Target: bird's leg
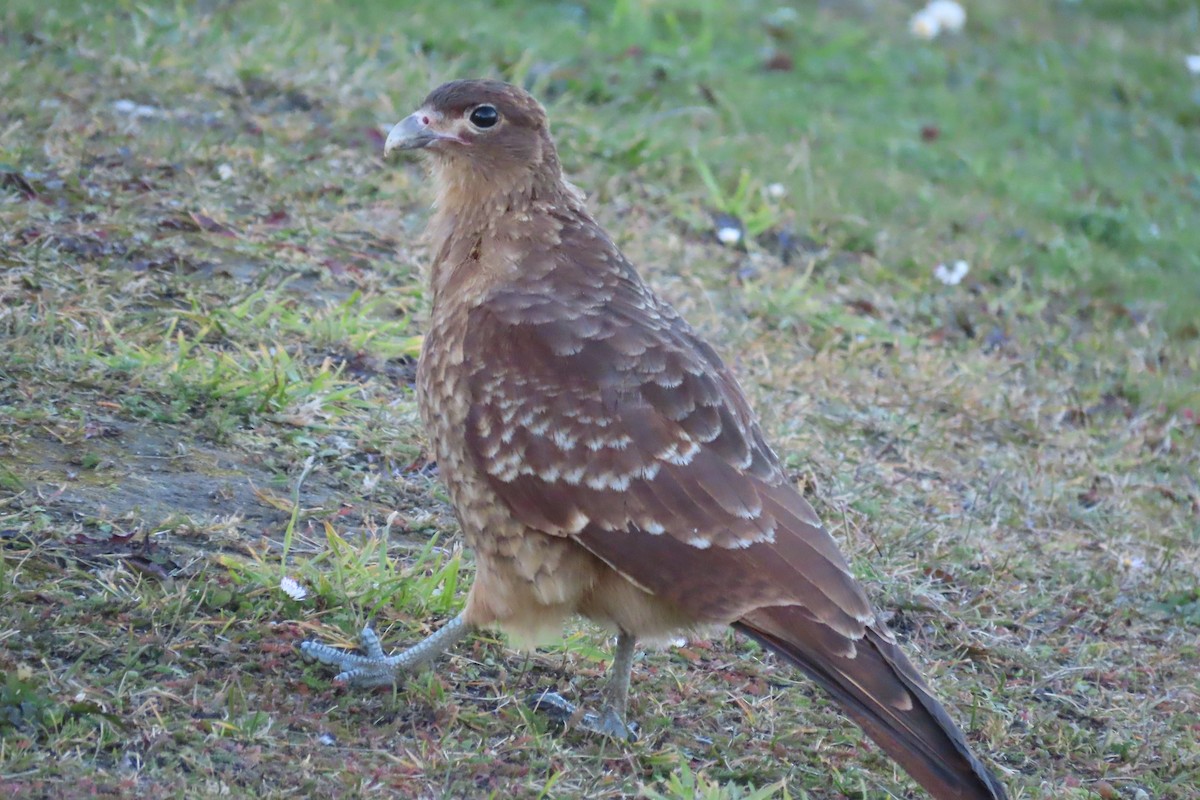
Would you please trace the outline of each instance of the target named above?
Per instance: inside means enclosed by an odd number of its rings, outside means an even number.
[[[591,730],[619,739],[635,740],[637,736],[636,726],[627,725],[625,720],[636,638],[631,634],[621,630],[618,636],[613,662],[610,668],[608,682],[604,692],[604,703],[598,716],[593,720],[588,720],[591,715],[585,715],[585,722]]]
[[[360,645],[365,654],[359,654],[313,641],[305,641],[299,647],[305,656],[342,669],[334,680],[358,687],[374,687],[395,684],[403,674],[411,672],[440,655],[472,631],[463,614],[459,614],[434,633],[415,645],[399,653],[390,656],[384,653],[378,636],[368,624],[360,634]]]
[[[636,640],[633,634],[621,631],[618,636],[617,644],[604,693],[604,701],[599,713],[589,712],[580,714],[575,706],[557,693],[548,691],[534,697],[529,701],[535,710],[544,711],[566,723],[573,721],[579,728],[611,738],[623,741],[636,741],[639,732],[635,723],[625,723],[629,687]]]

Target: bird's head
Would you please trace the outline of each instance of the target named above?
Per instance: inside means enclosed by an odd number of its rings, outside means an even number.
[[[385,156],[394,150],[421,150],[430,156],[436,172],[444,183],[474,188],[484,194],[485,187],[530,183],[541,175],[557,181],[561,172],[543,108],[531,95],[519,87],[493,80],[458,80],[441,85],[427,96],[420,108],[394,126],[386,139]]]

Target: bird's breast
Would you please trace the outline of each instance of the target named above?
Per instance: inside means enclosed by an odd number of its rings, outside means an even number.
[[[418,407],[442,480],[446,487],[468,546],[483,554],[507,547],[502,540],[518,537],[524,530],[496,497],[485,475],[475,464],[469,453],[465,436],[470,399],[463,345],[466,334],[466,309],[435,309],[421,352],[416,383]]]

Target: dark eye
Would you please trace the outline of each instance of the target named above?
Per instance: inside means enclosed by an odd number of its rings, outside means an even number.
[[[476,127],[485,129],[493,126],[499,121],[499,114],[495,107],[488,105],[482,105],[475,108],[471,113],[468,120]]]

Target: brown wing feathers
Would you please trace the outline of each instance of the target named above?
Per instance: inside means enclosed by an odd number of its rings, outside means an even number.
[[[1004,792],[970,753],[963,737],[888,636],[874,627],[870,605],[811,508],[784,480],[773,454],[765,447],[738,388],[719,361],[688,350],[692,333],[679,320],[647,322],[631,313],[617,322],[592,318],[606,313],[602,304],[566,309],[560,297],[556,314],[541,324],[519,317],[506,320],[484,304],[467,350],[481,354],[469,434],[497,492],[520,517],[539,529],[569,535],[636,584],[671,602],[695,622],[729,622],[800,667],[840,702],[871,737],[937,797],[999,798]],[[508,357],[520,363],[521,384],[498,379],[496,342],[504,342]],[[534,309],[538,302],[503,296],[498,306],[507,309]],[[649,302],[624,298],[627,309]],[[546,419],[556,419],[557,435],[550,434]]]

